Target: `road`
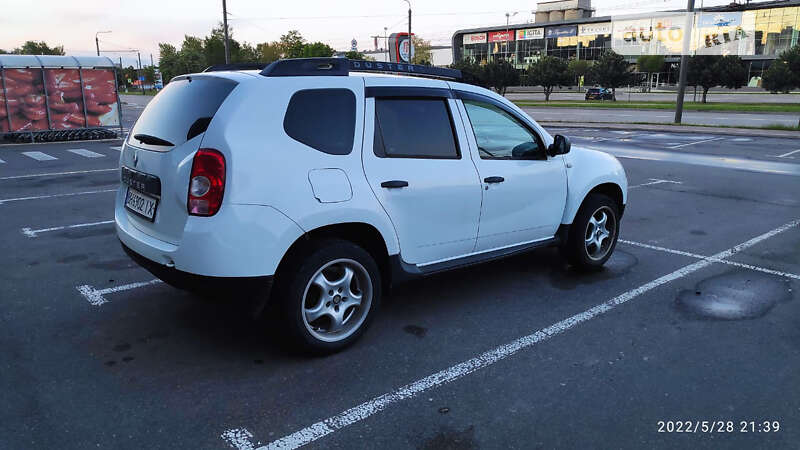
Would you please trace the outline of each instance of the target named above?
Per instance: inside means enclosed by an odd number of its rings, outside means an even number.
[[[307,444],[312,448],[677,448],[795,448],[800,438],[800,346],[800,140],[598,130],[574,128],[550,131],[570,135],[574,144],[618,154],[630,180],[629,199],[616,252],[603,271],[589,275],[573,273],[556,251],[548,249],[395,287],[365,338],[344,352],[321,359],[287,354],[274,334],[232,304],[241,293],[208,301],[158,283],[123,254],[111,225],[114,192],[118,186],[118,142],[0,146],[0,302],[3,400],[0,409],[0,448],[252,448],[269,444]],[[659,432],[659,421],[724,421],[721,432],[692,434]],[[751,423],[780,422],[778,432],[746,433]]]
[[[800,93],[784,94],[773,94],[766,92],[740,92],[736,93],[724,92],[716,92],[712,90],[708,95],[708,102],[733,103],[797,103],[800,99]],[[632,92],[628,95],[627,88],[617,89],[617,101],[659,101],[676,102],[677,92],[652,92],[648,93]],[[545,101],[544,93],[524,92],[517,91],[518,88],[510,88],[506,95],[510,100]],[[558,100],[585,101],[585,92],[556,91],[551,95],[550,100]],[[696,99],[693,90],[690,86],[684,98],[684,102],[701,101],[702,97],[702,91],[698,91]]]
[[[674,119],[674,111],[666,110],[611,109],[593,108],[534,107],[533,107],[521,107],[537,121],[603,122],[614,123],[672,123]],[[683,111],[682,124],[737,126],[762,127],[769,125],[776,125],[797,126],[800,116],[796,114],[784,113],[752,113]]]

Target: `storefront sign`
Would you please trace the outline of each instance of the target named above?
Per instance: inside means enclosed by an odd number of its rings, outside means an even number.
[[[717,13],[700,13],[698,16],[698,25],[700,28],[721,27],[734,27],[741,26],[742,22],[742,12],[721,12]]]
[[[516,39],[519,40],[544,39],[544,28],[533,28],[531,29],[524,29],[516,30]]]
[[[498,31],[494,32],[488,32],[488,42],[493,42],[514,41],[514,31]]]
[[[612,25],[610,21],[605,23],[590,24],[578,25],[578,36],[610,35],[612,32]]]
[[[486,33],[474,33],[472,34],[467,34],[463,35],[463,45],[474,44],[482,44],[487,42]]]
[[[559,27],[551,27],[546,29],[546,38],[572,37],[577,35],[577,26],[561,26]]]

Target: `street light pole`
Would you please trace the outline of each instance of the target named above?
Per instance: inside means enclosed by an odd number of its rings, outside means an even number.
[[[411,30],[411,23],[412,15],[411,4],[409,0],[404,0],[409,5],[408,14],[408,63],[411,64],[412,62],[412,43],[413,45]]]
[[[95,38],[96,44],[96,48],[97,56],[100,56],[99,42],[99,38],[98,35],[102,33],[111,33],[111,31],[109,30],[107,31],[100,31],[96,32]]]
[[[223,17],[224,39],[225,64],[230,64],[230,60],[229,37],[228,30],[227,15],[226,0],[222,0],[223,8]]]
[[[140,51],[137,51],[138,63],[138,67],[139,69],[137,75],[139,79],[139,83],[142,91],[142,95],[145,95],[144,83],[143,82],[141,58]]]
[[[692,25],[694,6],[694,0],[688,0],[686,25],[684,31],[684,40],[683,49],[680,60],[680,66],[678,90],[676,102],[676,108],[674,120],[675,123],[680,124],[682,120],[683,105],[686,87],[687,77],[688,54],[690,49],[690,43],[691,33],[689,32]]]
[[[388,27],[384,27],[384,38],[385,42],[384,45],[386,56],[386,62],[390,62],[389,58],[388,39],[387,30],[388,32]]]

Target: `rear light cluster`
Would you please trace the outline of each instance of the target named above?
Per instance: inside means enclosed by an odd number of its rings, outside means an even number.
[[[189,215],[202,216],[212,216],[218,212],[222,202],[225,184],[225,158],[219,151],[212,149],[199,149],[195,155],[193,161],[188,194],[187,207]]]

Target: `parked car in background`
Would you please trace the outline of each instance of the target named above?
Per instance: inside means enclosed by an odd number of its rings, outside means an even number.
[[[597,87],[589,88],[586,92],[585,96],[585,100],[613,100],[613,95],[610,89],[603,88]]]

